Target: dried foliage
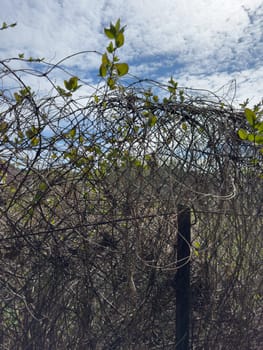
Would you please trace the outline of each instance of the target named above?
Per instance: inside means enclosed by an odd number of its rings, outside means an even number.
[[[1,189],[0,201],[1,223],[0,235],[1,283],[0,339],[2,349],[174,349],[176,344],[175,329],[175,278],[177,271],[176,249],[178,204],[189,206],[192,212],[192,236],[190,261],[191,267],[191,349],[260,349],[260,319],[262,315],[262,206],[262,184],[257,163],[252,160],[260,156],[256,146],[239,139],[237,132],[245,124],[244,112],[235,110],[209,93],[186,90],[179,92],[172,80],[167,86],[152,82],[133,82],[125,87],[117,85],[112,90],[107,86],[97,88],[88,96],[74,97],[77,81],[75,77],[65,85],[68,91],[56,87],[49,76],[53,70],[62,68],[41,65],[41,74],[36,68],[30,72],[16,70],[11,61],[1,61],[0,77],[2,81],[0,127]],[[25,82],[30,75],[38,75],[44,85],[50,84],[50,93],[43,97],[32,91]]]

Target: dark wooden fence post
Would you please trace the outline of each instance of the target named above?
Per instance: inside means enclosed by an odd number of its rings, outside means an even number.
[[[189,259],[190,255],[191,230],[190,213],[190,208],[179,204],[178,209],[178,226],[177,249],[177,267],[178,269],[175,278],[176,304],[176,350],[189,350],[189,338],[190,308],[190,263]]]

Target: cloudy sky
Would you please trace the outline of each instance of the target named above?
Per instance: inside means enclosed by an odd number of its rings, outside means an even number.
[[[167,81],[172,75],[180,86],[211,90],[229,100],[235,99],[235,103],[243,102],[248,97],[253,105],[263,98],[263,0],[106,0],[1,0],[1,15],[0,22],[12,23],[17,21],[17,27],[0,32],[1,41],[0,58],[17,57],[19,53],[24,53],[25,57],[44,57],[46,61],[54,63],[67,56],[82,51],[97,51],[103,53],[108,42],[103,33],[104,27],[120,18],[123,25],[127,25],[125,33],[125,46],[119,51],[119,56],[130,65],[130,73],[141,78]],[[100,62],[100,55],[91,52],[71,58],[64,63],[71,72],[89,83],[94,84],[98,82],[97,72]]]

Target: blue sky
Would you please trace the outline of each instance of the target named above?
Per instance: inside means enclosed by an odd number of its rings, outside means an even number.
[[[130,73],[142,78],[166,81],[172,76],[182,86],[199,89],[208,89],[229,100],[234,99],[235,105],[249,98],[252,104],[259,102],[263,96],[263,0],[114,0],[1,0],[1,15],[0,22],[17,23],[15,28],[0,32],[1,39],[0,58],[17,57],[19,53],[24,53],[26,57],[45,57],[46,61],[55,63],[65,56],[86,50],[104,52],[108,40],[103,33],[104,27],[120,18],[123,25],[128,25],[125,32],[126,44],[119,52],[119,56],[130,65]],[[71,73],[77,75],[92,85],[98,82],[96,75],[100,62],[99,54],[88,53],[74,57],[65,63]],[[62,71],[55,71],[54,78],[58,83],[66,78]],[[38,84],[32,76],[31,85]]]

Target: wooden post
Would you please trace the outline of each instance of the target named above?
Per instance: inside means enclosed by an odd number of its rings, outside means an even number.
[[[177,267],[178,269],[175,278],[176,302],[176,350],[189,350],[189,343],[190,299],[190,247],[191,237],[190,224],[190,208],[186,207],[182,205],[178,205],[178,226],[177,249]]]

